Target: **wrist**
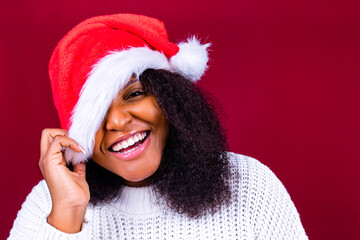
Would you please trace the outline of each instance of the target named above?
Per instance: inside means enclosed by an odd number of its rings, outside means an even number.
[[[81,206],[81,207],[64,208],[58,207],[53,207],[47,219],[47,222],[54,227],[60,231],[67,233],[77,233],[81,231],[81,228],[85,218],[86,209],[86,205],[85,207]]]

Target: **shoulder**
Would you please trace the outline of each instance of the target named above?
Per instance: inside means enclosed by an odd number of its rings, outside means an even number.
[[[51,210],[51,199],[49,191],[45,180],[41,180],[31,191],[26,198],[19,211],[11,229],[9,239],[39,239],[35,237],[39,230],[40,226],[43,226],[46,222],[46,218]]]
[[[31,191],[22,205],[22,212],[30,214],[31,213],[37,212],[41,212],[45,214],[49,213],[51,209],[51,198],[49,190],[45,180],[41,180],[37,185],[35,185]]]
[[[282,183],[278,179],[274,173],[265,165],[256,159],[251,157],[231,152],[228,152],[230,167],[231,171],[235,177],[240,177],[240,179],[243,184],[248,183],[252,185],[257,185],[259,180],[262,184],[265,183],[274,183],[279,184],[283,187]]]
[[[231,185],[236,188],[240,187],[241,190],[246,189],[248,195],[256,196],[257,205],[263,201],[269,202],[267,201],[275,202],[279,200],[283,200],[290,201],[290,197],[287,191],[282,183],[270,169],[259,161],[251,157],[230,152],[228,153],[229,159],[232,179],[231,180]]]
[[[39,181],[37,185],[34,186],[30,193],[27,197],[27,199],[30,198],[38,198],[42,200],[42,201],[46,201],[49,200],[50,194],[46,181],[44,179],[40,181]]]
[[[235,201],[241,201],[243,207],[246,208],[250,217],[251,225],[255,234],[260,239],[307,239],[305,232],[302,226],[298,212],[288,192],[283,184],[269,168],[254,158],[230,152],[228,153],[232,177],[230,184],[234,193],[235,191],[237,198]]]

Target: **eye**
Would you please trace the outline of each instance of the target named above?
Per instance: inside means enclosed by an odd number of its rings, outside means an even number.
[[[129,99],[137,97],[145,94],[145,92],[141,90],[136,90],[132,92],[125,98],[125,100],[129,100]]]

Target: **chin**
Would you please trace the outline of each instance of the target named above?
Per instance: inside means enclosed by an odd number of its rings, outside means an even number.
[[[123,178],[125,182],[139,183],[144,182],[151,182],[152,177],[159,167],[160,161],[158,161],[159,164],[152,165],[142,164],[139,162],[136,164],[127,169],[123,167],[124,168],[119,169],[119,171],[115,172],[113,172]]]

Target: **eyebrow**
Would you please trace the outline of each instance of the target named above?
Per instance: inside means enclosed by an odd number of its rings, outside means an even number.
[[[134,79],[133,79],[129,81],[123,86],[122,90],[126,89],[128,87],[133,84],[137,82],[138,82],[140,81],[136,78]]]

